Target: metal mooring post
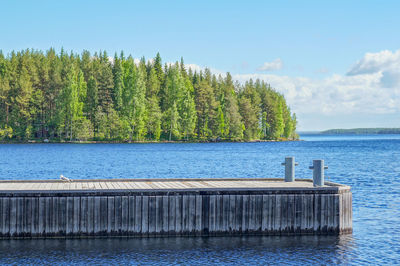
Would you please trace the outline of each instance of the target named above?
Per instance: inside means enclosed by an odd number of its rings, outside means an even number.
[[[311,166],[308,168],[313,170],[313,185],[316,186],[323,186],[325,181],[324,180],[324,170],[329,168],[327,167],[329,166],[324,166],[324,160],[313,160],[313,166]]]
[[[299,164],[295,162],[295,158],[293,157],[285,157],[285,162],[281,164],[285,166],[285,182],[294,182],[295,180],[295,166],[296,166]]]

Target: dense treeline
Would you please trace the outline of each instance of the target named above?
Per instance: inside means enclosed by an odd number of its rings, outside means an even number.
[[[63,51],[57,54],[53,48],[45,52],[30,50],[13,52],[6,56],[0,53],[0,140],[24,141],[34,139],[49,139],[53,141],[96,140],[112,141],[181,140],[241,140],[295,138],[296,118],[291,112],[283,96],[274,90],[267,84],[258,80],[254,82],[250,80],[244,84],[235,83],[228,72],[225,77],[213,75],[207,68],[199,73],[185,68],[183,61],[163,65],[159,54],[152,60],[147,61],[143,58],[137,63],[132,56],[125,57],[123,53],[110,58],[105,51],[91,55],[87,50],[80,55]]]

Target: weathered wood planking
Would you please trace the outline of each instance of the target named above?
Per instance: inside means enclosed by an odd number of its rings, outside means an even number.
[[[95,236],[128,236],[225,235],[262,234],[267,235],[333,234],[352,233],[352,194],[349,187],[337,185],[315,188],[303,188],[296,186],[289,188],[252,188],[222,189],[216,188],[204,190],[209,184],[201,181],[201,190],[196,186],[197,182],[183,182],[185,188],[190,185],[191,189],[164,191],[171,185],[171,181],[163,184],[144,183],[140,185],[163,187],[163,191],[155,189],[143,191],[129,188],[128,184],[112,183],[117,186],[124,186],[124,190],[117,193],[114,189],[88,192],[49,191],[48,193],[27,191],[15,193],[0,192],[0,237],[6,238],[19,237],[72,237]],[[231,187],[239,182],[231,181],[225,183]],[[95,184],[102,187],[105,183]],[[250,183],[261,184],[255,181]],[[40,185],[47,187],[45,183]]]

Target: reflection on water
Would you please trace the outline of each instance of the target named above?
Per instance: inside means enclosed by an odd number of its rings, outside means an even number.
[[[352,236],[277,236],[269,237],[250,236],[246,237],[185,237],[157,238],[123,238],[101,239],[48,239],[26,240],[6,240],[0,241],[0,263],[7,264],[12,262],[39,264],[44,263],[71,264],[83,264],[87,263],[102,264],[156,264],[160,263],[177,264],[235,264],[290,263],[296,264],[307,263],[330,264],[342,263],[347,264],[353,260],[350,254],[349,250],[354,248],[354,242]]]

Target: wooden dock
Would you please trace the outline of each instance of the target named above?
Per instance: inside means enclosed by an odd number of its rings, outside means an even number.
[[[35,237],[76,237],[99,236],[141,236],[232,235],[256,234],[261,235],[341,234],[352,232],[352,194],[349,186],[327,182],[321,187],[314,187],[312,180],[298,180],[294,182],[286,182],[282,179],[268,179],[255,178],[251,179],[107,179],[75,180],[68,182],[57,180],[27,181],[0,181],[0,238]]]

